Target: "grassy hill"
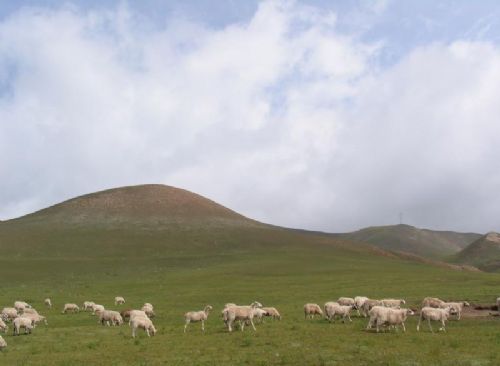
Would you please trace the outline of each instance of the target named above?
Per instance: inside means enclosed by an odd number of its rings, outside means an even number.
[[[456,255],[453,259],[454,262],[463,264],[467,264],[475,266],[486,271],[496,271],[500,269],[500,234],[492,232],[490,232],[472,243]]]
[[[4,337],[10,346],[0,354],[0,364],[17,365],[325,365],[357,364],[384,365],[496,364],[500,362],[497,334],[499,319],[466,319],[449,323],[447,334],[415,333],[416,318],[408,319],[406,334],[392,332],[379,335],[365,331],[366,319],[356,317],[350,324],[329,324],[323,320],[304,321],[302,309],[305,302],[323,303],[341,296],[404,297],[410,306],[417,306],[426,295],[475,302],[491,302],[497,296],[499,275],[454,270],[409,259],[405,260],[380,249],[324,234],[300,232],[258,223],[192,193],[166,186],[136,186],[116,189],[80,197],[24,217],[0,223],[0,307],[12,305],[15,300],[26,300],[48,317],[49,326],[38,326],[30,336],[12,337],[11,329]],[[158,335],[148,340],[142,332],[137,340],[131,339],[129,326],[102,328],[90,314],[61,315],[64,302],[80,302],[92,300],[111,309],[136,308],[149,301],[156,306]],[[255,300],[280,309],[283,320],[258,325],[258,330],[228,334],[220,318],[220,310],[226,302],[247,304]],[[206,304],[214,306],[203,335],[195,323],[186,336],[182,332],[184,311],[203,309]],[[118,294],[127,299],[125,306],[115,307],[112,300]],[[52,297],[54,308],[46,311],[43,306],[44,297]]]
[[[454,254],[460,251],[474,241],[481,237],[481,234],[469,233],[461,233],[449,231],[436,231],[425,229],[421,229],[407,225],[394,225],[388,226],[370,227],[353,232],[339,235],[342,238],[349,240],[371,244],[385,250],[410,253],[425,257],[436,258],[440,258]]]

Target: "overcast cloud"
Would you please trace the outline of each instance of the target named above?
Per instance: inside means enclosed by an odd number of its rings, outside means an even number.
[[[483,232],[500,229],[500,171],[497,164],[500,157],[500,49],[495,41],[463,36],[448,41],[432,41],[416,44],[391,63],[385,62],[389,46],[383,37],[366,37],[370,25],[365,14],[371,14],[374,28],[387,5],[385,1],[372,3],[364,10],[362,35],[353,25],[343,27],[345,14],[298,2],[268,1],[260,3],[249,19],[218,26],[171,16],[153,27],[125,3],[109,9],[84,9],[73,5],[45,8],[20,8],[1,19],[0,24],[0,219],[12,218],[81,194],[118,186],[147,183],[162,183],[193,190],[254,219],[280,225],[327,231],[347,231],[366,226],[397,223],[402,211],[406,223],[422,227]]]

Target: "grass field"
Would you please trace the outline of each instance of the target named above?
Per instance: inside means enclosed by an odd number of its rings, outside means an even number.
[[[424,296],[438,296],[445,299],[462,299],[471,302],[493,302],[499,293],[500,274],[458,271],[400,259],[362,245],[354,245],[331,237],[253,224],[219,226],[183,224],[154,227],[151,222],[117,226],[61,225],[35,219],[0,223],[0,307],[11,306],[15,300],[26,300],[48,318],[49,326],[39,325],[31,335],[12,336],[12,326],[4,337],[9,347],[0,353],[0,365],[368,365],[500,365],[500,318],[494,317],[449,322],[447,333],[431,334],[425,325],[420,333],[416,332],[416,318],[408,319],[406,334],[391,332],[380,334],[365,331],[367,320],[356,318],[349,324],[331,324],[321,319],[304,321],[303,305],[308,302],[324,303],[342,296],[397,297],[406,299],[409,306],[418,306]],[[103,304],[109,309],[138,308],[145,302],[154,303],[157,316],[154,321],[159,333],[149,340],[143,332],[134,341],[129,326],[103,327],[88,313],[62,315],[61,311],[65,302],[83,303],[86,299]],[[284,319],[257,325],[257,333],[250,329],[228,333],[219,315],[224,303],[248,304],[255,300],[279,309]],[[191,324],[188,334],[183,334],[183,314],[190,310],[201,310],[207,303],[214,307],[202,335],[199,324]],[[116,308],[112,301],[116,295],[124,296],[128,303]],[[42,300],[51,297],[54,308],[46,311]]]

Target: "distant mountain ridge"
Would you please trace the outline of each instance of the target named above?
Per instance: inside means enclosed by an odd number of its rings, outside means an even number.
[[[358,242],[367,243],[388,251],[404,252],[435,259],[452,255],[458,253],[468,245],[482,236],[481,234],[473,233],[462,233],[450,231],[437,231],[417,228],[409,225],[400,224],[400,225],[369,227],[350,233],[338,234],[341,238]]]
[[[472,265],[486,271],[496,271],[500,269],[500,234],[495,232],[491,232],[476,240],[457,254],[453,260],[456,263]]]

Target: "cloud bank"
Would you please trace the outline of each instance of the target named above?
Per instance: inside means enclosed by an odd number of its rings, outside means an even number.
[[[0,198],[0,219],[11,218],[83,193],[128,184],[161,183],[182,187],[209,197],[252,218],[281,225],[328,231],[346,231],[365,226],[397,223],[401,211],[407,223],[431,228],[479,231],[500,230],[500,199],[497,192],[500,182],[497,160],[500,155],[500,103],[500,49],[493,43],[458,40],[446,44],[432,43],[416,47],[394,64],[383,68],[378,60],[384,41],[368,43],[339,29],[337,14],[289,1],[263,1],[250,20],[218,28],[166,17],[164,25],[155,27],[123,5],[114,10],[91,11],[69,6],[53,10],[26,8],[0,22]]]

